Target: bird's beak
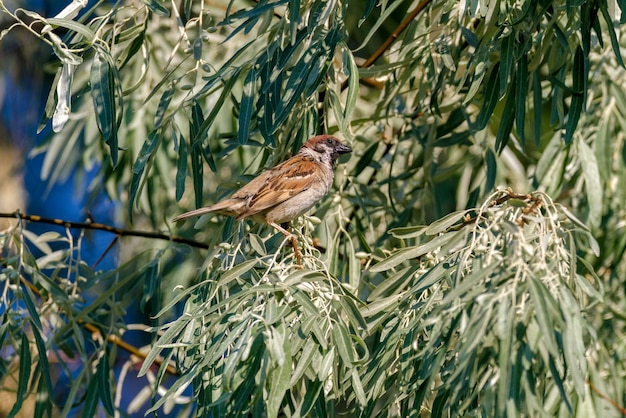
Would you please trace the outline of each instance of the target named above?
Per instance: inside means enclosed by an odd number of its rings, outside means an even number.
[[[348,146],[343,144],[339,144],[335,149],[335,151],[339,154],[344,154],[351,153],[352,151],[352,149]]]

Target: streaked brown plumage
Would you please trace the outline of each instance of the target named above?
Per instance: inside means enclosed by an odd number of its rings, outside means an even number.
[[[211,206],[201,208],[179,215],[172,220],[175,221],[212,212],[232,216],[238,219],[249,217],[256,222],[267,223],[288,237],[293,238],[289,232],[279,225],[288,222],[304,214],[318,202],[329,190],[332,185],[335,166],[340,155],[352,152],[351,148],[343,144],[336,137],[329,135],[319,135],[308,140],[295,156],[269,170],[262,173],[237,191],[230,197]]]

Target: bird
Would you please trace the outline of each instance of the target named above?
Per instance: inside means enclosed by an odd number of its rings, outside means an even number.
[[[335,169],[340,155],[353,152],[351,148],[332,135],[318,135],[307,140],[296,155],[268,170],[264,171],[229,197],[213,205],[186,212],[173,218],[173,222],[209,213],[215,213],[234,217],[237,220],[249,218],[256,222],[270,225],[290,239],[296,253],[296,260],[300,259],[295,236],[281,226],[303,215],[327,194],[333,183]]]

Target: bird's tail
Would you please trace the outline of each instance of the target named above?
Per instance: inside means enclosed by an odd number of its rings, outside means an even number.
[[[210,206],[208,207],[204,207],[184,213],[175,217],[172,221],[174,222],[191,217],[198,216],[208,213],[214,212],[216,210],[214,207]]]

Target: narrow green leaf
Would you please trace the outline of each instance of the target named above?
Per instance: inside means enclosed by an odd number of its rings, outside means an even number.
[[[97,368],[96,375],[98,390],[103,407],[110,416],[114,416],[115,412],[111,390],[110,375],[110,368],[108,360],[108,356],[105,349],[105,353],[100,358]]]
[[[288,8],[289,23],[291,39],[291,44],[294,44],[296,41],[298,30],[298,25],[301,21],[300,9],[301,5],[300,0],[290,0]]]
[[[621,55],[621,48],[620,43],[617,37],[615,29],[616,26],[611,17],[609,13],[607,1],[599,1],[598,3],[602,13],[602,15],[607,24],[609,36],[610,36],[612,48],[618,63],[623,67],[625,66],[623,59]],[[622,10],[623,15],[625,10]],[[600,36],[601,31],[598,35]]]
[[[48,120],[52,117],[57,106],[58,98],[56,93],[57,89],[57,85],[60,81],[63,70],[63,66],[59,66],[56,71],[55,76],[50,88],[44,109],[44,111],[40,119],[37,129],[36,133],[39,134],[44,129],[47,124]]]
[[[611,147],[611,139],[609,136],[609,128],[610,124],[609,121],[603,120],[600,124],[594,143],[595,143],[595,156],[598,163],[598,166],[600,177],[603,181],[607,181],[610,177]]]
[[[400,250],[396,252],[389,257],[375,265],[369,270],[372,272],[381,272],[391,269],[405,261],[422,256],[441,247],[457,236],[457,232],[451,232],[437,237],[426,243],[421,245]]]
[[[501,39],[501,49],[499,73],[499,90],[498,99],[502,98],[509,89],[508,85],[508,81],[511,75],[513,67],[516,41],[515,40],[515,32],[511,26],[511,33],[507,36]]]
[[[156,303],[158,302],[158,297],[160,289],[160,283],[159,266],[160,254],[157,254],[156,257],[149,262],[145,270],[143,285],[143,294],[140,303],[141,312],[147,313],[145,310],[146,306],[151,300]],[[152,312],[148,312],[149,315],[152,316]]]
[[[564,383],[559,373],[559,371],[555,363],[554,358],[551,354],[548,363],[550,372],[558,390],[562,398],[565,402],[568,411],[571,415],[573,412],[571,404],[567,395],[568,392],[566,391]]]
[[[54,392],[52,382],[48,358],[48,353],[44,342],[41,336],[39,329],[33,326],[32,330],[38,352],[37,366],[40,370],[41,376],[38,389],[37,402],[37,407],[40,411],[44,410],[48,412],[47,415],[51,416],[53,397]],[[43,415],[35,415],[39,417]]]
[[[352,389],[353,387],[358,403],[362,406],[367,406],[367,397],[364,390],[361,380],[355,369],[351,373]]]
[[[203,143],[210,129],[218,114],[222,108],[227,97],[229,97],[233,87],[238,79],[240,70],[234,70],[222,88],[222,92],[217,100],[208,116],[203,120],[201,125],[196,129],[191,142],[192,146],[192,151],[196,147]],[[209,164],[212,171],[217,172],[214,162]]]
[[[238,142],[240,145],[244,145],[249,141],[251,119],[254,106],[254,102],[256,89],[256,82],[257,74],[253,67],[248,73],[244,82],[238,122],[239,126],[238,135]]]
[[[43,329],[39,314],[37,310],[33,301],[30,289],[28,287],[24,287],[22,291],[23,301],[30,315],[30,319],[37,328],[38,330],[42,331]]]
[[[355,329],[359,330],[363,330],[367,329],[367,324],[360,312],[359,308],[356,306],[355,302],[352,298],[348,296],[339,297],[339,302],[343,309],[345,313],[350,324]]]
[[[166,8],[164,3],[160,0],[142,0],[144,4],[148,6],[151,11],[163,17],[169,17],[170,15],[170,11]]]
[[[18,414],[22,407],[23,402],[27,394],[28,384],[30,378],[32,362],[28,338],[26,332],[22,332],[19,356],[19,366],[18,383],[14,404],[9,413],[7,418],[13,418]]]
[[[88,43],[93,43],[95,35],[93,31],[88,27],[83,24],[73,20],[68,19],[50,18],[46,18],[47,23],[53,26],[62,27],[68,29],[77,33],[83,36]]]
[[[91,66],[90,81],[97,125],[105,143],[109,145],[113,167],[117,166],[118,158],[117,117],[116,113],[116,101],[115,94],[116,88],[114,84],[113,68],[112,59],[109,53],[98,47]]]
[[[381,14],[378,19],[373,26],[369,28],[369,31],[360,46],[353,50],[354,53],[366,47],[372,37],[376,36],[380,34],[379,30],[380,26],[384,24],[390,17],[396,8],[400,6],[402,2],[392,2]]]
[[[374,141],[363,153],[358,161],[354,170],[354,176],[358,176],[363,170],[369,166],[373,159],[378,149],[380,141]]]
[[[342,322],[336,322],[333,326],[332,330],[333,340],[340,356],[345,366],[351,368],[354,361],[354,353],[351,341],[348,330]]]
[[[570,107],[567,120],[565,127],[564,141],[566,145],[570,145],[572,141],[574,133],[583,110],[585,98],[585,86],[587,78],[587,67],[583,53],[582,48],[578,46],[575,53],[572,70],[573,90]]]
[[[281,405],[286,392],[290,386],[290,376],[292,368],[292,358],[290,336],[288,335],[283,335],[283,341],[282,350],[284,358],[283,363],[276,368],[271,374],[270,387],[267,403],[267,416],[270,418],[276,418],[279,414]],[[283,332],[287,333],[289,332],[288,328],[283,325],[281,327]]]
[[[317,380],[308,383],[304,394],[304,398],[300,406],[299,411],[299,416],[304,417],[310,416],[311,411],[315,405],[319,397],[321,391],[325,383],[319,380]]]
[[[484,86],[484,100],[476,122],[476,130],[479,131],[486,127],[498,101],[499,85],[499,63],[496,63],[492,69],[487,82]]]
[[[352,53],[346,45],[344,45],[344,64],[347,68],[348,86],[347,97],[343,113],[344,128],[346,132],[350,123],[352,114],[356,106],[359,89],[359,71]]]
[[[193,55],[195,60],[198,61],[202,59],[202,56],[203,42],[201,37],[197,37],[193,42],[192,48],[193,50]]]
[[[586,144],[585,140],[579,137],[577,141],[577,146],[578,150],[577,154],[580,161],[583,177],[585,181],[585,190],[587,197],[587,202],[589,209],[587,220],[588,224],[592,227],[598,227],[601,221],[603,209],[603,188],[598,163],[593,152],[590,147]]]
[[[129,216],[132,221],[134,203],[140,188],[141,180],[145,170],[147,162],[153,156],[159,145],[161,140],[160,130],[153,130],[143,144],[137,157],[132,167],[132,176],[129,189]]]
[[[122,69],[141,49],[144,44],[147,27],[149,20],[146,20],[139,33],[138,32],[129,45],[122,53],[120,57],[120,61],[119,68]],[[161,81],[167,80],[169,77],[164,77]]]
[[[580,396],[584,396],[586,386],[585,381],[587,374],[587,360],[585,352],[584,338],[582,334],[584,327],[580,312],[581,308],[578,302],[567,288],[563,287],[560,290],[560,305],[566,324],[563,331],[563,350],[568,369],[577,392]]]
[[[288,386],[291,387],[299,383],[300,380],[309,366],[312,364],[312,359],[314,358],[315,354],[319,354],[318,345],[313,338],[307,338],[305,343],[300,352],[300,356],[297,362],[291,375],[290,380]]]
[[[545,298],[550,296],[546,294],[548,292],[544,285],[538,279],[530,278],[527,281],[529,291],[533,305],[537,323],[542,332],[542,339],[545,347],[550,352],[551,356],[559,356],[559,352],[554,333],[555,332],[555,328],[549,312]]]
[[[497,171],[497,164],[495,155],[491,149],[487,148],[485,157],[486,167],[486,175],[485,190],[490,193],[494,188],[496,179]]]
[[[496,136],[495,147],[496,152],[501,153],[508,143],[515,118],[516,109],[515,108],[516,97],[515,84],[512,84],[507,96],[501,116],[500,122]]]
[[[179,139],[178,156],[177,162],[176,185],[176,200],[178,203],[184,194],[186,177],[187,177],[188,152],[188,148],[187,143],[185,138],[181,135]],[[173,129],[173,134],[176,135],[176,133]]]
[[[517,72],[515,75],[516,86],[515,90],[516,94],[515,115],[516,127],[516,131],[521,143],[522,149],[525,149],[525,123],[526,103],[526,99],[528,91],[528,58],[527,54],[522,54],[517,65]]]
[[[541,139],[542,115],[543,109],[543,103],[542,90],[539,70],[535,70],[533,73],[533,105],[534,125],[534,129],[535,149],[540,149]]]
[[[175,91],[175,87],[172,83],[169,88],[165,90],[160,99],[159,104],[155,113],[154,120],[154,125],[155,129],[160,128],[163,118],[172,99]]]
[[[228,270],[220,277],[219,282],[221,286],[225,286],[231,281],[241,277],[257,265],[258,261],[257,259],[252,259],[241,263],[232,268]]]
[[[463,220],[466,215],[472,210],[467,210],[456,211],[449,214],[435,221],[428,226],[424,231],[425,234],[430,236],[437,235],[448,230],[452,226],[458,223]]]
[[[376,0],[367,0],[367,2],[362,15],[359,21],[358,25],[360,26],[369,16],[373,10],[377,2]]]
[[[93,417],[97,416],[97,408],[100,398],[98,388],[98,380],[94,375],[89,379],[89,383],[87,388],[87,392],[85,396],[82,413],[84,417]]]

